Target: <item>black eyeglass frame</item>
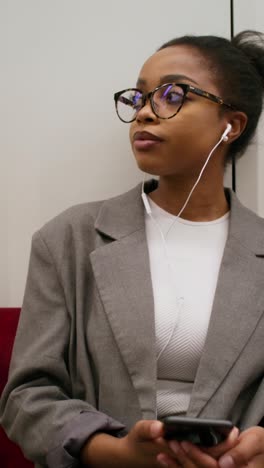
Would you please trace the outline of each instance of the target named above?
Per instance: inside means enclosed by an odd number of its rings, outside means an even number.
[[[179,113],[185,101],[186,97],[189,92],[205,98],[210,100],[220,105],[222,105],[233,110],[236,110],[235,106],[229,103],[227,103],[220,97],[203,90],[195,87],[191,85],[184,83],[167,83],[157,87],[152,91],[148,93],[142,93],[142,91],[137,88],[129,88],[115,93],[114,96],[116,112],[120,120],[125,123],[130,123],[136,120],[137,113],[144,107],[148,99],[150,100],[151,108],[154,114],[160,119],[167,120],[172,118]],[[176,86],[180,87],[183,91],[183,95],[182,102],[180,106],[174,114],[169,117],[160,117],[155,110],[153,99],[153,95],[160,89],[169,86]],[[135,111],[135,115],[133,119],[128,121],[124,120],[120,117],[117,109],[119,97],[124,93],[129,91],[136,91],[142,94],[142,103],[141,108]],[[126,105],[127,103],[123,101]]]

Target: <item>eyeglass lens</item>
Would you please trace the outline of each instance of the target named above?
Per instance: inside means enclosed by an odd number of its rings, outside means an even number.
[[[176,114],[182,103],[184,96],[184,92],[182,88],[173,84],[158,87],[152,94],[152,101],[153,109],[157,116],[161,118],[169,118]],[[134,120],[138,111],[143,107],[144,103],[143,94],[138,90],[129,89],[131,90],[126,91],[119,96],[117,103],[117,111],[120,118],[126,122],[130,122]]]

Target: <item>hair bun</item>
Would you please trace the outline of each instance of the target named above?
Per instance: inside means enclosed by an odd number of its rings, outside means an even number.
[[[234,46],[240,50],[246,55],[250,62],[255,68],[262,81],[262,85],[264,88],[264,34],[260,32],[252,30],[245,30],[234,36],[231,42]]]

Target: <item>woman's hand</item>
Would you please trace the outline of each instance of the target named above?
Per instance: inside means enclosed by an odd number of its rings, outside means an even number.
[[[190,443],[181,443],[173,442],[169,444],[174,451],[177,461],[185,468],[264,468],[264,429],[260,427],[252,427],[238,435],[238,430],[235,428],[230,434],[227,440],[215,447],[208,449],[201,449]]]
[[[236,446],[219,459],[219,466],[222,468],[264,468],[264,428],[260,427],[252,427],[241,433],[238,439],[238,442]]]
[[[81,453],[81,460],[84,465],[93,468],[160,468],[164,465],[163,460],[165,456],[169,463],[171,468],[178,468],[180,467],[175,458],[173,452],[170,448],[168,443],[163,437],[164,431],[163,424],[158,421],[143,420],[136,423],[129,433],[124,437],[120,439],[105,433],[97,433],[90,437],[84,446]]]
[[[226,440],[215,447],[208,449],[200,449],[192,444],[186,443],[180,443],[176,441],[166,441],[163,437],[163,424],[157,421],[139,421],[132,429],[128,435],[122,440],[125,447],[124,452],[131,463],[124,466],[129,467],[151,467],[166,466],[172,468],[219,468],[218,459],[222,456],[230,451],[238,444],[238,440],[239,432],[237,428],[233,429]]]
[[[218,459],[229,451],[235,447],[238,442],[239,431],[235,427],[231,432],[226,440],[216,446],[209,449],[200,448],[188,442],[184,442],[170,441],[169,446],[175,455],[176,461],[181,467],[186,468],[219,468]],[[162,459],[166,462],[168,467],[174,467],[170,463],[168,457],[162,454]]]
[[[212,448],[200,448],[188,442],[166,441],[163,437],[164,431],[162,422],[145,420],[137,422],[126,437],[121,440],[107,434],[99,433],[90,438],[83,450],[82,461],[92,468],[124,468],[157,468],[163,466],[170,468],[264,468],[264,429],[259,427],[253,427],[239,434],[238,428],[234,428],[224,442]]]
[[[178,464],[173,452],[170,448],[168,442],[163,438],[164,432],[163,424],[158,421],[143,420],[136,423],[127,436],[121,439],[123,453],[127,462],[123,465],[127,468],[148,468],[146,467],[152,468],[164,466],[168,466],[167,464],[169,461],[171,468],[178,468],[182,465]]]

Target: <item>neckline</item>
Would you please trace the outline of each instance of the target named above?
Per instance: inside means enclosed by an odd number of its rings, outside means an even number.
[[[197,226],[203,226],[219,224],[225,222],[229,219],[230,215],[230,210],[227,212],[222,216],[214,220],[210,221],[193,221],[185,219],[181,217],[177,217],[177,216],[170,213],[165,210],[158,205],[157,205],[147,194],[149,203],[154,214],[158,217],[169,220],[173,220],[175,222],[182,224]]]

